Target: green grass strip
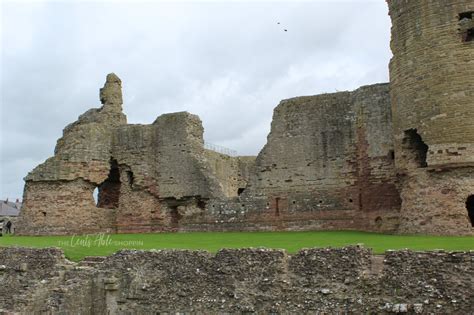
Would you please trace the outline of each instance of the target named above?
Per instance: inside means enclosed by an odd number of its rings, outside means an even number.
[[[181,249],[204,250],[215,252],[222,248],[237,248],[260,247],[280,249],[285,249],[290,253],[294,253],[303,248],[322,247],[341,247],[349,245],[362,244],[368,248],[372,248],[375,253],[380,254],[390,249],[399,249],[426,250],[443,249],[449,251],[457,251],[474,250],[474,237],[435,236],[415,235],[396,235],[351,231],[312,231],[308,232],[212,232],[178,233],[136,234],[118,234],[75,236],[6,236],[0,237],[0,246],[47,247],[59,247],[63,249],[67,258],[79,262],[84,256],[102,256],[109,255],[121,249]]]

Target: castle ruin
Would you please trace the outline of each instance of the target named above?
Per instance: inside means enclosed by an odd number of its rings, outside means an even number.
[[[25,177],[24,202],[16,232],[30,235],[104,232],[123,233],[170,231],[287,230],[348,229],[385,232],[469,235],[474,234],[474,3],[470,0],[418,1],[392,0],[388,2],[392,25],[390,83],[365,86],[353,91],[285,99],[275,108],[268,142],[256,157],[230,156],[204,148],[202,123],[197,116],[184,112],[160,115],[151,125],[128,124],[122,109],[121,80],[114,74],[109,74],[100,92],[101,108],[87,111],[65,129],[55,148],[55,154]],[[98,187],[98,202],[94,202],[93,191]]]

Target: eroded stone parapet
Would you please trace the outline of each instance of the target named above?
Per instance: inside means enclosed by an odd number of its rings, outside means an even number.
[[[474,278],[472,267],[474,252],[435,252],[389,251],[384,255],[373,255],[370,250],[357,246],[343,248],[322,248],[304,249],[292,255],[282,250],[263,249],[223,249],[214,254],[204,251],[174,250],[143,251],[123,250],[110,256],[77,264],[66,261],[60,251],[55,249],[36,249],[0,248],[0,262],[5,268],[0,274],[3,280],[0,298],[0,308],[9,312],[32,313],[36,312],[121,314],[140,313],[240,313],[244,312],[267,313],[364,313],[391,314],[395,312],[447,314],[468,314],[474,306],[472,299],[472,282]],[[20,264],[28,264],[26,272],[16,271]]]
[[[106,76],[106,81],[103,88],[100,89],[100,100],[106,110],[115,109],[121,111],[121,107],[123,103],[122,96],[122,92],[121,85],[122,83],[119,77],[115,73],[111,73]]]
[[[55,150],[55,155],[44,162],[27,175],[25,181],[64,180],[70,180],[78,178],[83,178],[99,185],[105,179],[108,172],[111,155],[112,139],[113,130],[118,126],[126,124],[126,117],[121,111],[121,95],[119,104],[116,97],[108,96],[105,98],[111,100],[105,102],[102,108],[89,110],[79,117],[77,121],[64,128],[63,135],[57,142]],[[103,90],[107,96],[110,91],[111,95],[121,94],[120,80],[116,75],[110,74]],[[120,104],[120,107],[113,107],[112,110],[106,110],[106,106]]]

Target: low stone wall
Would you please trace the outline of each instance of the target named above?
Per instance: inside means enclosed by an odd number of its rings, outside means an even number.
[[[281,250],[257,249],[224,249],[214,254],[204,251],[169,250],[157,251],[121,251],[109,257],[90,257],[79,263],[68,262],[60,249],[0,248],[0,314],[15,312],[22,314],[40,313],[57,314],[137,314],[162,313],[239,314],[243,313],[274,314],[285,313],[364,314],[368,313],[387,314],[399,313],[416,314],[469,314],[474,308],[472,284],[474,280],[474,252],[432,252],[390,251],[384,256],[372,255],[370,250],[356,246],[337,249],[305,249],[292,256]]]

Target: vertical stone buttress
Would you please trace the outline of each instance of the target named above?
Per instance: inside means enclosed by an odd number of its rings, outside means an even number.
[[[391,96],[394,132],[396,169],[400,177],[402,190],[402,203],[400,233],[461,234],[472,234],[474,230],[468,216],[467,198],[474,193],[474,41],[469,36],[474,28],[473,20],[474,2],[470,0],[439,0],[435,1],[389,0],[388,4],[392,23],[392,33],[391,46],[393,57],[390,63]]]

